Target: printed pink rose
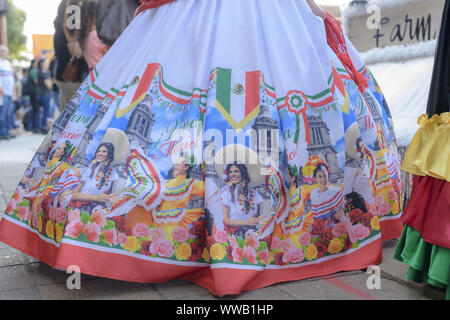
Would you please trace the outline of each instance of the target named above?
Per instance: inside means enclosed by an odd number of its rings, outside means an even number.
[[[332,232],[334,236],[335,237],[339,237],[345,235],[347,232],[347,225],[345,221],[343,221],[334,225]]]
[[[251,247],[245,246],[243,252],[244,257],[250,262],[250,263],[255,264],[257,263],[256,258],[256,253],[255,249]]]
[[[150,229],[150,237],[151,241],[156,241],[162,239],[166,239],[166,237],[165,233],[163,229],[159,228],[160,229]]]
[[[91,215],[91,218],[95,224],[96,224],[100,227],[102,227],[106,225],[106,218],[102,209],[97,208],[96,207]]]
[[[18,207],[17,210],[17,214],[20,220],[21,219],[23,221],[28,220],[29,214],[29,208],[27,207]]]
[[[373,216],[377,215],[378,213],[377,205],[374,203],[372,204],[368,204],[368,212]]]
[[[375,202],[378,207],[382,204],[381,203],[385,202],[384,196],[382,194],[378,194],[375,198]]]
[[[262,250],[258,252],[257,253],[258,258],[260,259],[262,263],[267,264],[269,259],[270,253],[269,255],[269,250],[267,249],[263,250]]]
[[[189,232],[186,228],[178,227],[172,231],[172,236],[175,241],[182,243],[186,242],[189,238]]]
[[[302,249],[296,248],[292,248],[285,252],[282,258],[283,262],[286,263],[300,263],[304,258],[304,253]]]
[[[79,209],[76,209],[69,211],[68,218],[68,220],[71,222],[75,221],[80,220],[80,211]]]
[[[243,260],[243,251],[240,247],[236,246],[237,247],[233,247],[232,252],[233,263],[234,262],[236,262],[241,263]]]
[[[278,250],[280,248],[281,244],[280,239],[277,237],[273,237],[271,243],[271,249],[274,250]]]
[[[127,241],[127,235],[124,233],[119,233],[117,236],[117,242],[120,244],[125,244]]]
[[[49,215],[49,220],[51,221],[55,221],[56,219],[56,208],[52,206],[51,208],[50,206]]]
[[[234,247],[238,247],[237,241],[235,236],[233,235],[229,237],[229,242],[231,246],[231,247],[236,248]]]
[[[299,238],[299,241],[302,246],[306,246],[310,244],[311,240],[311,235],[310,233],[306,231],[301,234]]]
[[[63,208],[57,208],[56,211],[55,219],[57,223],[64,223],[66,222],[67,214],[66,210]]]
[[[74,238],[78,238],[81,234],[83,232],[84,224],[79,221],[73,221],[66,226],[65,234],[70,237]],[[35,217],[37,218],[34,214],[33,217],[33,225]],[[37,220],[36,223],[38,223]]]
[[[290,256],[290,262],[293,263],[299,263],[303,261],[304,258],[305,260],[305,254],[301,248],[295,248],[290,250],[291,251]]]
[[[133,229],[132,231],[133,233],[136,237],[140,237],[144,238],[148,235],[150,231],[148,226],[146,224],[142,223],[137,223]]]
[[[14,192],[13,197],[13,198],[16,202],[17,203],[21,203],[23,200],[23,194],[21,189],[18,189]]]
[[[169,258],[173,255],[175,250],[172,243],[171,242],[167,240],[160,239],[154,242],[153,242],[150,248],[150,252],[157,255],[161,257]]]
[[[350,240],[352,243],[356,243],[359,240],[361,240],[369,236],[370,232],[370,231],[368,228],[361,224],[358,224],[354,225],[350,228],[349,233]]]
[[[111,229],[103,231],[104,242],[109,245],[112,246],[114,246],[117,242],[117,231],[114,229]]]
[[[384,201],[379,205],[378,210],[378,215],[380,216],[384,216],[389,215],[389,214],[391,210],[389,203],[385,201]]]
[[[226,231],[220,229],[215,231],[214,236],[215,241],[217,241],[219,243],[223,243],[227,242],[228,238]]]
[[[245,244],[249,247],[254,248],[252,249],[257,249],[259,246],[259,242],[255,234],[253,233],[249,233],[251,234],[248,234],[245,240]]]
[[[100,242],[99,241],[100,229],[99,225],[98,225],[95,223],[88,222],[85,227],[84,229],[84,233],[89,241],[96,243]]]
[[[288,251],[295,246],[294,245],[288,238],[287,240],[285,240],[281,241],[281,248],[283,252],[287,252]]]

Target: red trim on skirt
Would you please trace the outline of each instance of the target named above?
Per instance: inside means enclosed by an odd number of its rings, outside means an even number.
[[[238,294],[244,291],[262,288],[279,282],[290,281],[322,276],[342,271],[359,270],[382,262],[382,240],[378,238],[352,253],[317,263],[290,268],[276,269],[253,270],[222,268],[211,269],[209,265],[201,266],[184,266],[168,264],[145,260],[126,255],[104,252],[75,245],[64,243],[59,248],[43,240],[36,234],[4,218],[0,226],[0,241],[57,269],[65,270],[72,265],[80,266],[81,273],[101,277],[141,283],[155,283],[167,281],[177,278],[183,278],[208,289],[216,296]]]

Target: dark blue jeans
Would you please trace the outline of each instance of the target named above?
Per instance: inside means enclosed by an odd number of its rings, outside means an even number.
[[[13,123],[11,123],[11,118],[14,114],[14,105],[12,99],[12,97],[10,96],[5,95],[3,98],[3,105],[0,106],[0,136],[8,136],[9,134],[9,130],[13,129]]]
[[[41,93],[40,95],[39,93],[38,100],[39,104],[43,107],[43,112],[41,124],[41,128],[47,127],[47,120],[49,115],[50,103],[50,93]]]

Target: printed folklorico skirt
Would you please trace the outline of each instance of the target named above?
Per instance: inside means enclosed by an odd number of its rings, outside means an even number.
[[[84,82],[58,119],[35,155],[8,206],[0,225],[0,240],[56,268],[78,265],[82,273],[133,282],[159,282],[177,278],[188,279],[218,295],[235,294],[281,282],[365,268],[382,261],[382,240],[399,237],[401,233],[402,193],[399,161],[391,116],[380,88],[331,15],[324,20],[314,15],[306,1],[177,0],[164,2],[140,11],[115,44]]]

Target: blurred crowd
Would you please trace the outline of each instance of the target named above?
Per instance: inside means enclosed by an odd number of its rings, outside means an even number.
[[[54,54],[50,55],[45,54],[41,57],[35,57],[27,68],[13,68],[9,58],[9,49],[5,46],[0,46],[0,140],[11,139],[24,132],[29,132],[37,134],[46,134],[50,129],[53,122],[68,103],[79,87],[83,80],[102,58],[134,17],[134,13],[139,4],[139,0],[62,0],[59,5],[57,15],[54,21]]]

